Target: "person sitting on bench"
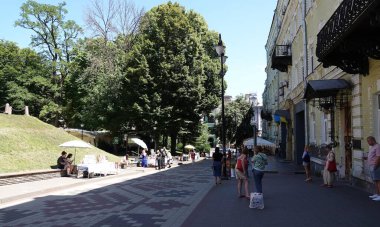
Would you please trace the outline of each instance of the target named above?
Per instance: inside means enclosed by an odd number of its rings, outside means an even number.
[[[64,151],[62,151],[61,155],[57,160],[57,165],[59,170],[60,168],[61,172],[61,176],[70,176],[70,166],[66,164],[68,163],[66,161],[67,157],[67,153]]]
[[[127,154],[121,159],[120,166],[123,170],[124,169],[127,167],[129,167],[129,155]]]

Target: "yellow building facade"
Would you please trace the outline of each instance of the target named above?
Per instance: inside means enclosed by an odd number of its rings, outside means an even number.
[[[272,113],[282,115],[289,112],[289,119],[285,125],[281,122],[277,123],[278,138],[283,151],[283,158],[288,159],[300,164],[304,145],[311,145],[312,151],[313,170],[316,174],[323,168],[327,145],[332,145],[338,165],[337,177],[368,186],[370,181],[368,172],[368,168],[364,159],[368,151],[367,137],[372,135],[380,142],[380,60],[380,53],[379,44],[376,37],[380,33],[375,28],[379,23],[376,16],[380,9],[380,1],[375,0],[359,1],[325,0],[279,0],[276,9],[266,47],[268,56],[267,74],[270,80],[262,97],[277,97],[278,102],[271,106],[264,101],[264,109],[270,109]],[[278,90],[271,94],[275,85],[270,82],[276,83],[275,76],[278,76]],[[289,51],[284,52],[284,45]]]

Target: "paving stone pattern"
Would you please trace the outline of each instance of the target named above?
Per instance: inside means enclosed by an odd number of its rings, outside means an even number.
[[[193,164],[184,165],[164,171],[149,175],[98,188],[83,192],[83,189],[74,188],[61,194],[37,198],[33,201],[5,208],[0,211],[0,226],[6,227],[9,226],[130,226],[134,227],[141,226],[180,226],[187,217],[198,204],[201,200],[214,185],[212,174],[210,168],[211,161],[204,161]]]

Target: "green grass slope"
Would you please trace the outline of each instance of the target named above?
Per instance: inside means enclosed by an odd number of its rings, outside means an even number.
[[[56,161],[63,149],[68,153],[75,153],[75,148],[61,148],[58,145],[71,140],[81,140],[65,132],[64,130],[45,123],[34,117],[29,116],[13,115],[0,114],[0,174],[5,173],[19,172],[39,170],[51,169],[51,166],[56,165]],[[107,156],[110,161],[119,161],[118,157],[94,147],[95,148],[76,148],[76,163],[80,162],[86,154],[103,155]]]

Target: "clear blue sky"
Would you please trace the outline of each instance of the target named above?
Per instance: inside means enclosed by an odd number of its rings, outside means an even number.
[[[266,60],[265,46],[272,20],[273,15],[276,5],[277,0],[177,0],[178,3],[188,9],[192,9],[204,17],[210,29],[222,34],[222,38],[227,48],[226,50],[228,70],[225,76],[228,86],[226,94],[234,97],[240,94],[256,92],[260,99],[264,89]],[[20,7],[25,0],[1,0],[0,15],[0,39],[3,39],[16,42],[21,47],[26,47],[29,45],[31,32],[19,27],[14,27],[15,20],[19,19]],[[73,19],[80,25],[84,27],[84,13],[90,5],[90,0],[66,0],[66,7],[69,12],[65,19]],[[144,7],[146,11],[157,5],[168,2],[164,0],[134,0],[135,4],[140,7]],[[52,4],[56,5],[60,1],[52,0],[38,0],[36,2]]]

